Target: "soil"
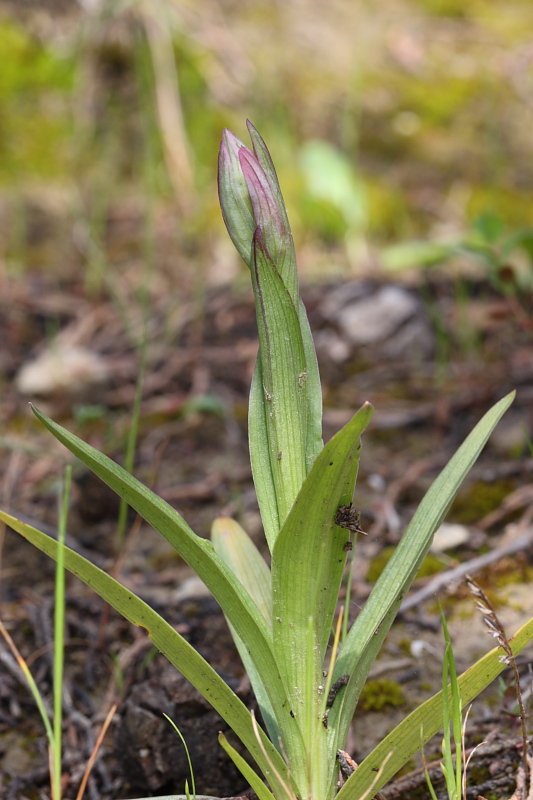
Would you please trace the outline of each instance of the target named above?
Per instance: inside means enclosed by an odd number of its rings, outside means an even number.
[[[504,545],[531,528],[533,340],[526,301],[520,318],[511,300],[498,295],[481,282],[470,284],[469,341],[458,339],[453,286],[443,279],[420,287],[393,286],[412,302],[410,311],[373,341],[355,341],[351,326],[363,307],[378,310],[383,285],[367,281],[304,287],[303,294],[316,339],[324,385],[324,433],[327,440],[366,399],[376,406],[375,420],[365,438],[355,502],[367,537],[360,537],[352,591],[352,614],[355,618],[371,588],[367,569],[387,547],[394,546],[426,488],[474,424],[497,399],[517,388],[517,399],[472,472],[448,518],[464,533],[458,544],[435,553],[433,567],[414,583],[414,592],[431,580],[431,571],[451,568]],[[235,515],[266,553],[247,457],[246,420],[247,393],[257,347],[253,306],[249,290],[212,289],[201,302],[186,299],[172,320],[157,303],[152,307],[134,473],[180,510],[194,530],[207,537],[211,521],[220,513]],[[189,773],[183,746],[162,714],[173,717],[188,743],[198,794],[233,797],[248,789],[218,745],[217,733],[227,727],[193,688],[162,659],[142,631],[127,624],[77,580],[68,579],[65,670],[64,798],[73,798],[100,727],[113,702],[119,703],[89,782],[90,797],[103,800],[182,792]],[[98,357],[102,374],[79,368],[76,380],[33,390],[32,399],[57,420],[122,462],[139,368],[139,354],[117,305],[105,298],[88,300],[78,284],[62,286],[60,293],[42,277],[24,281],[5,281],[0,301],[4,332],[0,354],[5,370],[1,475],[4,508],[54,535],[56,527],[58,490],[68,455],[33,419],[21,387],[21,368],[55,347],[80,347]],[[101,482],[76,463],[68,526],[69,544],[114,574],[156,608],[205,656],[250,708],[255,703],[220,609],[165,540],[130,513],[122,545],[117,538],[118,501]],[[443,644],[434,596],[401,615],[392,631],[370,678],[388,678],[402,688],[400,706],[374,707],[372,697],[358,714],[346,749],[358,760],[409,711],[439,688]],[[51,699],[54,566],[9,529],[2,543],[0,616],[26,659],[47,702]],[[0,644],[0,795],[12,799],[46,797],[48,782],[46,741],[36,707],[3,640]],[[478,572],[477,579],[497,600],[499,613],[510,634],[531,615],[532,543]],[[438,591],[447,612],[459,670],[463,670],[493,645],[461,580]],[[509,737],[504,752],[515,754],[516,730],[509,674],[474,704],[469,729],[487,738]],[[42,339],[50,319],[59,329],[47,348]],[[519,661],[525,676],[532,648]],[[437,314],[443,323],[437,336],[433,322]]]

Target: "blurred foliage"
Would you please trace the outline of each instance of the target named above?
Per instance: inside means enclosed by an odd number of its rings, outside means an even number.
[[[383,548],[372,560],[369,565],[366,575],[366,581],[372,583],[376,582],[387,565],[395,550],[391,545]],[[430,552],[424,559],[417,574],[417,578],[422,578],[429,577],[442,571],[445,569],[445,563],[437,556]]]
[[[22,27],[7,19],[0,26],[0,58],[2,65],[0,72],[0,183],[15,184],[22,180],[31,180],[62,176],[68,176],[71,133],[67,99],[72,88],[75,65],[74,55],[61,52],[59,48],[49,47],[32,36]]]
[[[0,18],[0,187],[5,195],[27,196],[37,188],[41,202],[59,192],[68,195],[66,207],[87,232],[84,253],[96,286],[116,254],[106,252],[108,219],[118,205],[135,206],[143,221],[138,231],[157,225],[163,209],[176,217],[180,252],[193,252],[222,230],[215,189],[216,151],[224,125],[244,137],[244,118],[251,117],[274,153],[298,245],[305,245],[302,268],[332,260],[337,271],[362,270],[377,263],[395,269],[475,260],[501,289],[501,267],[509,262],[521,286],[530,282],[533,246],[531,200],[533,181],[531,125],[533,86],[533,57],[528,33],[531,5],[520,0],[496,0],[488,6],[481,0],[386,0],[382,2],[274,3],[264,0],[218,3],[213,0],[105,0],[71,8],[48,19],[41,5]],[[38,264],[22,247],[17,260]],[[12,259],[13,240],[1,248]],[[487,221],[499,229],[488,237]],[[208,246],[202,258],[212,260]],[[99,251],[100,267],[93,267]]]
[[[533,288],[533,226],[513,229],[509,228],[498,214],[486,212],[475,218],[469,230],[460,238],[446,242],[416,241],[408,241],[386,248],[382,252],[382,263],[391,273],[415,267],[426,268],[440,266],[459,258],[467,259],[476,266],[490,285],[500,294],[528,298]]]

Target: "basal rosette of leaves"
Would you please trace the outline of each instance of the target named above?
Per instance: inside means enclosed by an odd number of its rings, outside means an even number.
[[[262,800],[331,800],[361,800],[377,792],[420,747],[420,729],[426,741],[443,725],[441,693],[417,708],[370,753],[339,791],[337,751],[343,749],[361,689],[400,606],[457,491],[513,397],[509,394],[485,414],[430,488],[408,526],[396,550],[342,644],[329,675],[328,651],[347,554],[347,530],[337,523],[339,508],[352,504],[361,448],[361,437],[373,414],[368,403],[324,447],[321,438],[321,390],[315,351],[306,313],[299,296],[295,253],[288,218],[271,157],[257,130],[248,122],[252,150],[230,132],[224,131],[219,158],[219,192],[222,211],[230,236],[251,272],[260,345],[250,393],[249,432],[252,471],[271,561],[270,569],[251,539],[236,521],[225,517],[214,520],[211,543],[195,534],[180,514],[121,467],[35,409],[35,414],[50,432],[169,541],[209,588],[224,612],[256,694],[264,729],[210,665],[158,614],[123,585],[66,547],[64,565],[133,623],[143,628],[158,649],[190,680],[242,740],[263,777],[258,776],[221,735],[220,742]],[[458,679],[463,704],[473,698],[503,670],[495,648]],[[51,557],[58,558],[57,541],[1,511],[0,518]],[[533,637],[532,619],[511,640],[517,654]],[[328,689],[339,686],[333,700]]]

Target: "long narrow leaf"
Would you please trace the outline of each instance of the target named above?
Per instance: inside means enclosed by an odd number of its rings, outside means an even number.
[[[263,557],[250,537],[237,521],[229,517],[218,517],[213,522],[211,532],[211,538],[215,551],[250,595],[270,628],[272,620],[272,602],[271,579],[270,571]]]
[[[263,412],[266,425],[269,460],[275,491],[280,526],[284,522],[301,487],[306,474],[307,406],[307,371],[297,309],[265,245],[261,232],[258,228],[254,237],[253,261],[251,270],[255,301],[260,348],[258,357],[261,363],[263,398]],[[261,483],[257,481],[255,466],[258,458],[265,458],[263,440],[260,444],[251,437],[254,428],[250,427],[250,448],[256,488],[261,509],[263,508]],[[274,542],[268,541],[271,550]]]
[[[250,452],[254,479],[266,538],[271,550],[281,527],[277,504],[276,491],[269,452],[267,418],[267,411],[261,362],[258,358],[251,383],[249,403],[249,426]],[[323,445],[322,436],[322,396],[318,366],[314,343],[305,308],[300,299],[299,306],[299,321],[305,360],[306,382],[307,423],[305,442],[305,459],[306,473],[310,470]]]
[[[378,792],[421,747],[420,731],[423,727],[423,743],[427,742],[442,726],[442,692],[439,692],[416,709],[389,734],[362,762],[337,795],[336,800],[358,800],[373,785],[372,793]],[[494,648],[459,677],[458,682],[463,706],[470,702],[502,672],[507,666],[499,660],[504,654],[503,648]],[[520,628],[510,641],[513,653],[516,657],[533,639],[533,619]],[[389,753],[391,754],[376,785],[374,784],[376,773]]]
[[[250,389],[248,420],[248,433],[250,445],[250,458],[253,477],[265,535],[269,548],[272,549],[281,526],[280,521],[277,501],[276,488],[272,471],[269,449],[269,438],[266,414],[266,403],[261,362],[258,356],[255,366]]]
[[[232,760],[235,765],[249,784],[259,799],[260,800],[274,800],[274,797],[270,791],[240,754],[230,745],[223,733],[220,733],[218,739],[219,743]]]
[[[314,761],[313,775],[323,785],[309,787],[310,796],[324,796],[335,761],[326,759],[321,751],[325,747],[327,732],[319,719],[323,703],[323,662],[332,624],[345,562],[349,533],[334,523],[339,507],[351,504],[359,461],[360,437],[372,416],[372,407],[367,403],[340,432],[335,435],[319,454],[277,539],[272,558],[273,626],[275,656],[289,688],[289,704],[284,713],[295,718],[306,743],[306,752]],[[293,757],[290,740],[285,742],[292,768],[306,773],[309,765],[300,763]]]
[[[212,525],[211,538],[216,551],[250,595],[267,622],[271,627],[272,599],[270,570],[259,551],[243,528],[233,519],[226,517],[218,517]],[[273,743],[277,745],[280,738],[280,731],[267,692],[250,656],[245,643],[241,640],[228,620],[229,627],[251,683],[266,727]]]
[[[393,555],[379,579],[361,613],[352,627],[344,644],[335,669],[335,678],[348,673],[351,677],[340,701],[332,710],[331,721],[338,731],[337,742],[332,736],[331,751],[333,755],[338,747],[342,747],[362,688],[369,670],[396,615],[397,611],[417,572],[431,544],[435,531],[441,523],[466,475],[474,464],[496,425],[513,400],[514,392],[502,399],[487,412],[467,438],[432,485],[424,497]]]
[[[268,758],[263,753],[254,730],[250,713],[241,701],[200,654],[168,623],[146,603],[109,575],[78,554],[68,548],[64,548],[65,567],[98,593],[107,602],[131,622],[144,630],[154,644],[168,659],[198,690],[236,733],[254,758],[264,774],[268,775],[274,763],[280,775],[285,775],[286,767],[279,754],[264,733],[260,730],[260,738]],[[46,554],[54,559],[58,557],[59,544],[49,536],[5,513],[0,511],[0,519]],[[275,778],[270,774],[268,779],[275,783]],[[284,796],[282,788],[277,786],[277,790]]]
[[[235,578],[231,571],[217,555],[211,543],[196,535],[181,516],[169,505],[113,461],[66,430],[34,408],[35,415],[52,433],[60,441],[157,530],[161,533],[196,572],[213,594],[241,639],[246,642],[252,659],[268,692],[272,706],[276,712],[280,729],[284,735],[283,724],[284,716],[280,710],[286,702],[286,691],[273,655],[271,631],[249,595]]]

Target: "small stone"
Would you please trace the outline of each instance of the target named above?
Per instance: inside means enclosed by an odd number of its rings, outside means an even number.
[[[469,530],[466,526],[458,524],[443,523],[436,532],[430,550],[435,553],[438,553],[453,549],[465,543],[469,540],[470,536]]]
[[[104,385],[109,378],[109,371],[103,359],[97,354],[83,347],[57,344],[53,344],[34,360],[23,365],[15,379],[17,390],[22,394],[29,397],[42,397],[46,398],[63,393],[78,398],[82,397],[95,388]]]
[[[370,344],[384,341],[395,333],[399,327],[418,312],[418,301],[407,291],[397,286],[389,285],[382,287],[370,296],[353,301],[339,311],[338,318],[339,327],[349,341],[353,344]]]

